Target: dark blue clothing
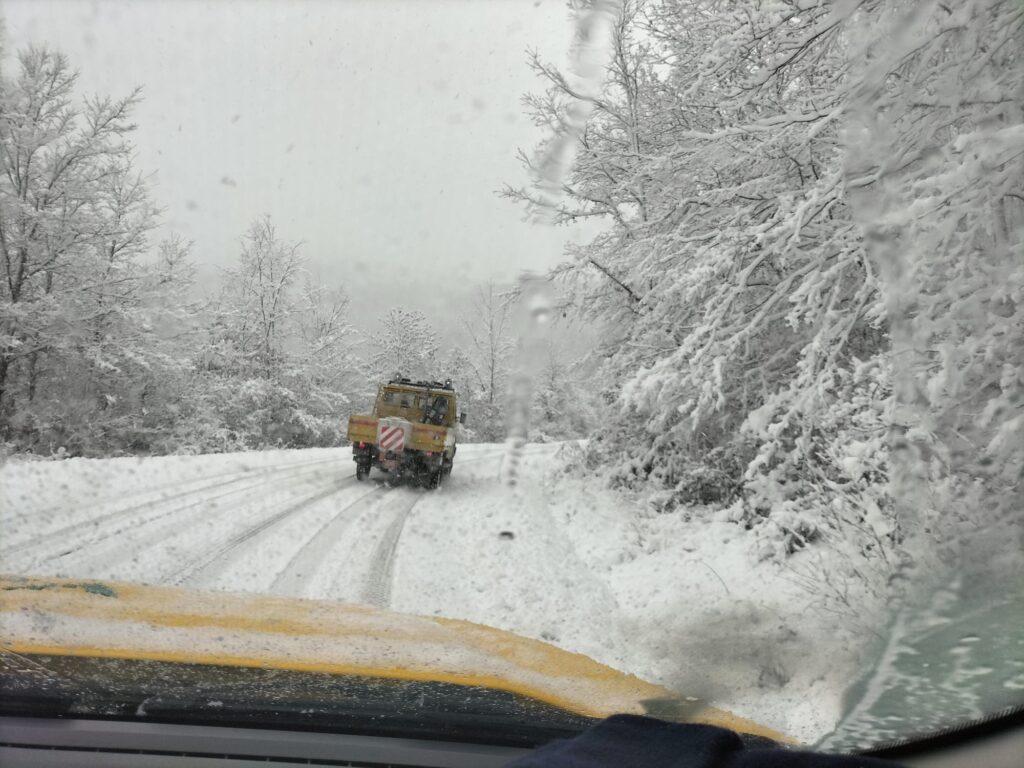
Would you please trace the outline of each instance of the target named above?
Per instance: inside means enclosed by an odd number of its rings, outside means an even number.
[[[738,735],[728,730],[708,725],[670,723],[634,715],[616,715],[605,720],[572,739],[554,742],[508,764],[507,768],[897,768],[895,763],[866,757],[827,755],[782,748],[746,748]]]

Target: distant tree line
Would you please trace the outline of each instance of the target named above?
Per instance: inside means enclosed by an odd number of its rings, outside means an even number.
[[[19,52],[13,72],[0,75],[0,442],[6,452],[93,456],[130,455],[343,445],[348,413],[370,408],[378,383],[395,374],[456,381],[469,417],[464,439],[499,440],[504,437],[505,403],[514,347],[509,298],[489,284],[463,313],[465,343],[442,343],[423,314],[396,306],[385,314],[371,333],[353,328],[344,288],[323,286],[312,274],[298,242],[283,237],[269,216],[257,217],[241,238],[236,265],[223,273],[211,296],[196,299],[194,245],[175,234],[153,242],[160,216],[146,177],[134,164],[132,113],[139,100],[138,90],[123,99],[81,98],[75,93],[77,75],[63,55],[42,47]],[[569,366],[555,368],[537,396],[550,436],[578,436],[585,430],[584,408],[551,408],[552,397],[564,397],[576,384]]]

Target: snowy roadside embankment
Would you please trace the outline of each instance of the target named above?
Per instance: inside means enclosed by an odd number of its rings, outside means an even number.
[[[394,609],[463,618],[543,639],[687,695],[700,698],[811,743],[828,733],[840,716],[845,687],[857,674],[864,643],[841,618],[821,610],[782,565],[758,561],[753,537],[721,512],[691,519],[683,510],[662,514],[641,510],[639,503],[602,487],[599,481],[558,474],[555,453],[538,452],[523,459],[522,474],[529,479],[511,490],[492,477],[460,491],[458,505],[443,502],[451,487],[417,509],[400,544]]]
[[[496,445],[461,446],[454,473],[438,492],[388,485],[379,478],[357,483],[347,448],[178,457],[10,463],[0,469],[0,570],[13,574],[100,578],[372,603],[407,612],[467,619],[544,640],[758,721],[809,743],[827,733],[839,718],[843,688],[854,677],[858,645],[834,616],[817,609],[780,564],[758,561],[750,535],[720,514],[653,513],[599,483],[560,473],[559,445],[527,446],[519,467],[519,483],[512,489],[498,480],[504,448]]]

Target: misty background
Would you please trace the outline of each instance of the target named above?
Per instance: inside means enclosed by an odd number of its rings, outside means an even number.
[[[307,268],[326,284],[344,286],[350,298],[353,324],[372,329],[384,308],[396,305],[422,311],[442,334],[457,331],[452,304],[465,304],[478,282],[511,283],[521,271],[543,272],[559,262],[566,241],[584,242],[596,228],[577,225],[554,227],[526,223],[521,209],[496,196],[503,184],[523,185],[527,179],[516,150],[530,152],[544,134],[523,111],[521,97],[539,85],[526,63],[529,49],[558,64],[566,60],[572,37],[572,16],[563,2],[443,0],[439,2],[325,2],[281,3],[256,0],[158,0],[151,2],[56,0],[7,0],[2,7],[8,56],[31,44],[45,44],[66,54],[79,73],[79,93],[121,96],[142,85],[142,101],[133,114],[138,169],[151,176],[153,198],[162,211],[152,242],[174,231],[193,241],[201,286],[238,259],[242,235],[257,216],[271,214],[282,240],[301,241]]]

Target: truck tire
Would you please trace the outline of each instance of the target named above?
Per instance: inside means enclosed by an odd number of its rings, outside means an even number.
[[[426,485],[429,490],[437,489],[441,484],[444,469],[440,468],[428,474],[426,478]]]
[[[356,466],[356,477],[358,481],[362,481],[366,480],[370,472],[370,465],[359,461]]]

